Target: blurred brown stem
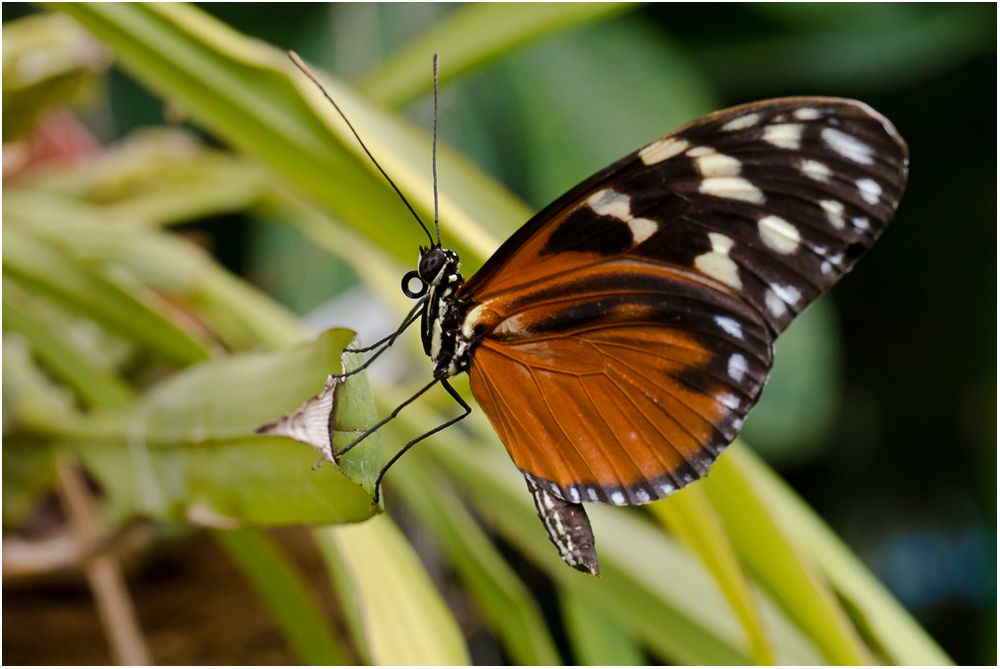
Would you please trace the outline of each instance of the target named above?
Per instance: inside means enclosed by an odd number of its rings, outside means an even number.
[[[152,657],[142,632],[117,558],[106,552],[94,556],[86,562],[84,569],[98,609],[98,613],[110,645],[114,663],[124,665],[147,665],[152,663]],[[80,470],[72,463],[64,460],[59,464],[60,495],[75,538],[81,546],[91,545],[100,539],[104,532],[95,501]]]
[[[104,554],[120,559],[148,545],[152,537],[152,526],[146,521],[137,520],[113,531],[106,533],[97,539],[85,543],[78,540],[71,529],[65,528],[41,538],[30,539],[17,536],[4,537],[2,544],[2,568],[3,578],[14,582],[65,570],[82,570],[86,562]]]

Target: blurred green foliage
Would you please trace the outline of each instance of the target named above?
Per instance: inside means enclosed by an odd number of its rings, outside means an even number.
[[[686,120],[725,105],[773,95],[830,94],[862,98],[893,119],[911,145],[914,172],[896,223],[850,278],[813,308],[778,342],[775,373],[744,434],[892,585],[892,544],[915,532],[977,531],[995,540],[995,358],[987,334],[996,320],[988,249],[995,246],[994,97],[996,8],[984,5],[654,5],[212,5],[219,22],[193,7],[78,4],[64,6],[103,46],[58,13],[4,23],[4,455],[4,532],[18,531],[52,488],[54,455],[77,452],[106,492],[106,513],[115,520],[137,513],[215,527],[354,521],[369,517],[370,476],[395,445],[439,422],[448,405],[432,400],[412,407],[341,473],[331,465],[313,473],[314,451],[289,440],[250,433],[318,392],[351,334],[337,329],[313,338],[298,317],[359,281],[392,308],[404,308],[397,280],[413,259],[421,234],[326,104],[280,53],[287,47],[349,79],[324,79],[372,150],[422,214],[429,213],[429,53],[442,57],[440,184],[445,242],[463,252],[467,275],[529,214],[593,171]],[[370,663],[464,663],[471,658],[458,623],[394,521],[401,508],[416,519],[406,531],[435,541],[443,570],[475,605],[505,659],[518,663],[670,661],[681,663],[937,663],[949,660],[812,510],[739,444],[705,482],[652,510],[597,509],[593,513],[605,575],[595,582],[563,567],[544,538],[522,485],[481,415],[409,455],[389,479],[388,518],[315,530],[349,626],[349,640],[332,634],[293,568],[265,535],[246,529],[218,538],[255,587],[302,662],[334,662],[355,653]],[[921,605],[935,574],[894,585],[958,661],[995,663],[995,589],[969,597],[962,575],[945,584],[954,598]],[[103,104],[80,112],[106,147],[67,163],[41,161],[27,138],[47,128],[46,111],[79,101],[108,80]],[[333,438],[341,439],[392,407],[422,375],[398,385],[376,381],[343,389]],[[995,572],[995,551],[904,555],[904,568],[962,559]],[[165,124],[164,109],[186,129],[136,130]],[[100,73],[112,57],[132,78]],[[420,360],[414,337],[398,345]],[[25,163],[8,175],[8,155]],[[238,29],[275,45],[245,40]]]

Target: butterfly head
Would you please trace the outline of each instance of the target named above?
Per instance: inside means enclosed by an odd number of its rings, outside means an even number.
[[[460,260],[458,255],[455,251],[436,246],[420,247],[420,255],[417,270],[408,272],[403,279],[402,286],[404,294],[414,299],[422,298],[427,292],[429,288],[460,279]],[[415,290],[413,286],[415,281],[420,284]]]

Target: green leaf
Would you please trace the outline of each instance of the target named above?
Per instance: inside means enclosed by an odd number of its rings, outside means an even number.
[[[348,605],[356,609],[360,645],[367,651],[367,663],[383,665],[459,665],[471,662],[459,627],[405,538],[387,516],[382,515],[364,523],[317,530],[321,548],[328,557],[328,565],[338,575],[336,579],[341,591],[349,587]]]
[[[238,354],[222,360],[198,365],[149,390],[130,411],[97,414],[67,429],[63,437],[75,442],[85,462],[99,477],[120,505],[159,517],[219,527],[355,522],[372,516],[371,485],[378,470],[378,448],[358,449],[340,462],[360,484],[333,466],[313,467],[322,456],[308,446],[290,438],[254,435],[255,428],[293,411],[322,390],[326,374],[342,371],[341,351],[354,334],[344,330],[330,330],[309,344],[273,353]],[[375,418],[366,379],[358,374],[336,388],[335,412],[331,422],[336,444],[351,438],[360,427],[371,424]]]
[[[98,322],[139,344],[145,345],[174,363],[185,364],[208,358],[211,354],[206,344],[161,314],[168,310],[149,293],[138,294],[135,286],[123,285],[123,277],[112,277],[82,263],[75,261],[60,251],[12,226],[4,226],[3,269],[25,286],[38,292],[55,301],[61,306]]]
[[[842,391],[840,372],[842,365],[839,321],[832,301],[824,296],[797,317],[776,342],[774,349],[774,365],[759,402],[748,418],[742,435],[772,462],[799,462],[816,457],[833,425]]]
[[[519,179],[535,204],[545,204],[591,174],[638,147],[713,109],[716,93],[685,54],[658,33],[631,17],[624,17],[608,23],[563,34],[511,56],[505,62],[515,104],[511,112],[519,118],[517,129],[531,150]]]
[[[908,7],[895,11],[891,22],[865,19],[865,14],[886,12],[877,2],[838,7],[837,20],[831,22],[826,14],[817,17],[818,29],[777,37],[770,35],[743,41],[726,40],[702,51],[700,58],[726,88],[735,93],[765,90],[787,90],[802,86],[815,93],[842,91],[884,93],[887,87],[896,88],[946,73],[974,57],[995,51],[995,11],[986,6],[966,5],[928,5],[919,9]],[[784,10],[771,8],[767,11],[773,14]]]
[[[22,138],[31,130],[38,116],[47,110],[79,101],[96,87],[98,76],[107,66],[107,57],[98,44],[75,23],[59,16],[37,15],[3,23],[3,127],[2,136],[5,143]],[[13,147],[5,147],[5,151],[14,151]]]
[[[619,624],[617,620],[579,596],[570,592],[562,592],[560,596],[560,604],[568,636],[573,647],[576,664],[588,666],[637,666],[646,664],[646,658],[633,636]]]
[[[144,128],[105,148],[98,154],[79,158],[71,163],[52,165],[18,179],[18,189],[40,191],[96,205],[113,220],[140,227],[158,227],[246,209],[256,202],[269,185],[269,172],[265,166],[229,152],[204,146],[192,132],[173,128]]]
[[[127,404],[132,398],[131,388],[114,373],[95,364],[79,351],[73,349],[64,336],[64,331],[54,328],[47,322],[37,299],[33,298],[11,278],[5,278],[3,285],[3,315],[4,329],[19,332],[26,338],[35,357],[57,377],[73,388],[86,405],[95,407],[110,408]]]
[[[349,658],[341,643],[331,632],[330,626],[316,600],[293,566],[277,545],[259,531],[217,531],[214,536],[230,557],[240,568],[271,613],[292,649],[302,663],[313,665],[349,665]]]
[[[700,558],[705,566],[712,574],[742,625],[749,641],[750,653],[756,664],[773,666],[776,660],[748,580],[732,547],[721,523],[710,504],[703,487],[690,486],[669,498],[651,505],[650,509],[675,535],[686,543]]]
[[[285,55],[258,41],[245,39],[191,5],[158,5],[82,3],[54,5],[73,16],[115,49],[124,66],[170,100],[182,105],[197,122],[241,150],[261,158],[327,208],[398,259],[410,261],[417,231],[414,223],[330,105],[307,78],[292,67]],[[530,213],[513,197],[448,148],[438,144],[439,160],[451,168],[441,176],[441,215],[450,236],[449,243],[470,263],[483,258],[497,246],[496,231],[506,231]],[[387,172],[424,217],[433,210],[433,194],[428,165],[430,140],[427,134],[374,107],[349,88],[329,77],[322,77],[326,86]]]
[[[460,7],[382,62],[359,81],[359,90],[389,106],[401,106],[431,89],[428,69],[433,53],[440,53],[440,80],[443,84],[510,54],[525,43],[627,10],[628,3],[536,3],[530,4],[478,3]]]
[[[5,220],[18,226],[77,262],[89,266],[106,268],[116,276],[126,276],[152,290],[172,297],[174,302],[186,302],[228,347],[236,350],[264,346],[276,349],[305,340],[304,328],[289,312],[243,280],[236,277],[221,267],[201,249],[189,242],[154,230],[145,229],[144,225],[112,210],[37,191],[17,191],[4,199]]]
[[[739,452],[746,447],[738,443],[729,448],[713,467],[712,474],[702,485],[723,521],[729,538],[747,567],[797,624],[818,646],[830,662],[840,664],[870,664],[873,659],[815,562],[815,558],[802,550],[762,498],[754,482],[745,475]]]
[[[392,489],[399,491],[407,508],[414,513],[434,536],[482,614],[501,642],[507,655],[518,665],[561,665],[557,649],[536,602],[513,568],[504,558],[464,506],[463,501],[452,491],[445,477],[435,474],[428,458],[417,455],[393,469]]]
[[[937,644],[848,548],[802,499],[761,462],[749,449],[741,449],[738,454],[740,468],[771,511],[788,529],[789,534],[812,555],[840,596],[849,602],[854,616],[859,617],[868,637],[877,641],[879,648],[888,653],[890,662],[901,665],[945,665],[954,663]]]

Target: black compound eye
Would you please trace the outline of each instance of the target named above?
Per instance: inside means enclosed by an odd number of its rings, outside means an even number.
[[[402,292],[408,297],[412,299],[418,299],[424,296],[428,290],[428,285],[421,277],[419,271],[411,270],[405,274],[401,282]],[[417,287],[416,291],[412,289],[416,281]]]
[[[446,260],[445,253],[439,249],[433,249],[422,255],[418,265],[419,276],[427,283],[432,283],[440,272]]]

